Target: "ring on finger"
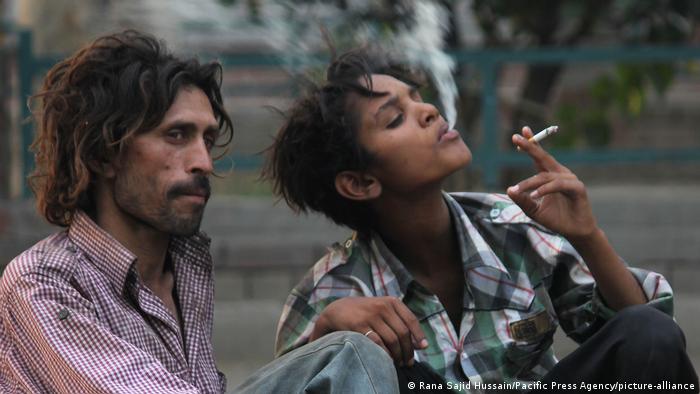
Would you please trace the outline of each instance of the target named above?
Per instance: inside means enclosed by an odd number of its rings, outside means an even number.
[[[374,331],[370,329],[371,330],[369,330],[363,335],[366,336],[368,337],[370,334],[375,333]]]

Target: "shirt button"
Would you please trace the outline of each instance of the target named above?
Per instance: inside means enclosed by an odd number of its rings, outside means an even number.
[[[461,357],[462,359],[466,359],[468,358],[468,354],[466,352],[462,352]]]
[[[354,242],[350,239],[346,241],[344,246],[349,249],[352,245],[352,242]]]
[[[499,216],[501,212],[502,211],[498,208],[493,208],[490,212],[490,214],[491,218],[495,218]]]
[[[62,309],[58,312],[58,316],[60,320],[65,320],[69,315],[69,311],[66,309]]]

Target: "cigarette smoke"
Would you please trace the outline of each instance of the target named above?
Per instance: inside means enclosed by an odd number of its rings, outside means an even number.
[[[325,45],[318,25],[324,26],[332,34],[337,31],[349,32],[341,37],[333,36],[333,40],[340,44],[356,46],[372,43],[378,43],[395,57],[412,67],[426,72],[438,93],[444,115],[451,128],[455,125],[457,116],[455,101],[459,96],[453,76],[455,61],[443,51],[444,39],[449,27],[447,10],[441,5],[429,0],[405,0],[397,3],[395,12],[402,17],[400,23],[388,30],[366,21],[358,23],[354,19],[350,28],[344,23],[348,13],[354,13],[358,15],[370,15],[381,12],[381,7],[370,1],[348,1],[346,11],[329,4],[317,2],[303,5],[296,5],[289,2],[279,3],[279,8],[270,10],[263,15],[263,22],[266,26],[268,43],[281,55],[288,70],[294,74],[299,72],[304,66],[314,61],[313,54]]]
[[[448,33],[448,16],[446,10],[435,3],[425,0],[416,0],[411,2],[413,10],[413,23],[401,28],[393,39],[392,46],[400,53],[404,53],[408,63],[427,72],[438,92],[445,117],[452,129],[456,122],[456,112],[455,101],[458,95],[457,87],[453,78],[453,73],[455,65],[454,60],[443,51],[444,36]]]

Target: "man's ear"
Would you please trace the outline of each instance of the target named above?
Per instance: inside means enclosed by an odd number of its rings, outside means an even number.
[[[374,199],[381,195],[382,189],[381,184],[378,179],[371,175],[355,171],[344,171],[336,175],[335,182],[336,189],[340,195],[351,200],[360,201],[364,201]]]
[[[90,170],[102,177],[107,178],[111,178],[115,177],[117,171],[115,167],[114,160],[105,160],[104,161],[92,160],[88,163]]]

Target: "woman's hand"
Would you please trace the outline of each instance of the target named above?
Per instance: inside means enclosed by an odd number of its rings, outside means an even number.
[[[410,366],[414,363],[413,356],[414,349],[423,349],[427,347],[428,343],[415,316],[402,301],[395,297],[345,297],[337,300],[328,305],[322,312],[317,320],[313,331],[310,337],[310,342],[330,332],[337,331],[353,331],[363,334],[387,351],[397,364]]]
[[[583,240],[594,236],[598,228],[591,209],[584,184],[570,170],[559,163],[536,142],[527,141],[533,134],[529,127],[523,127],[522,135],[516,134],[512,137],[512,142],[532,158],[538,173],[514,186],[508,188],[507,192],[510,198],[532,219],[551,230],[560,234],[573,242],[577,240]]]

